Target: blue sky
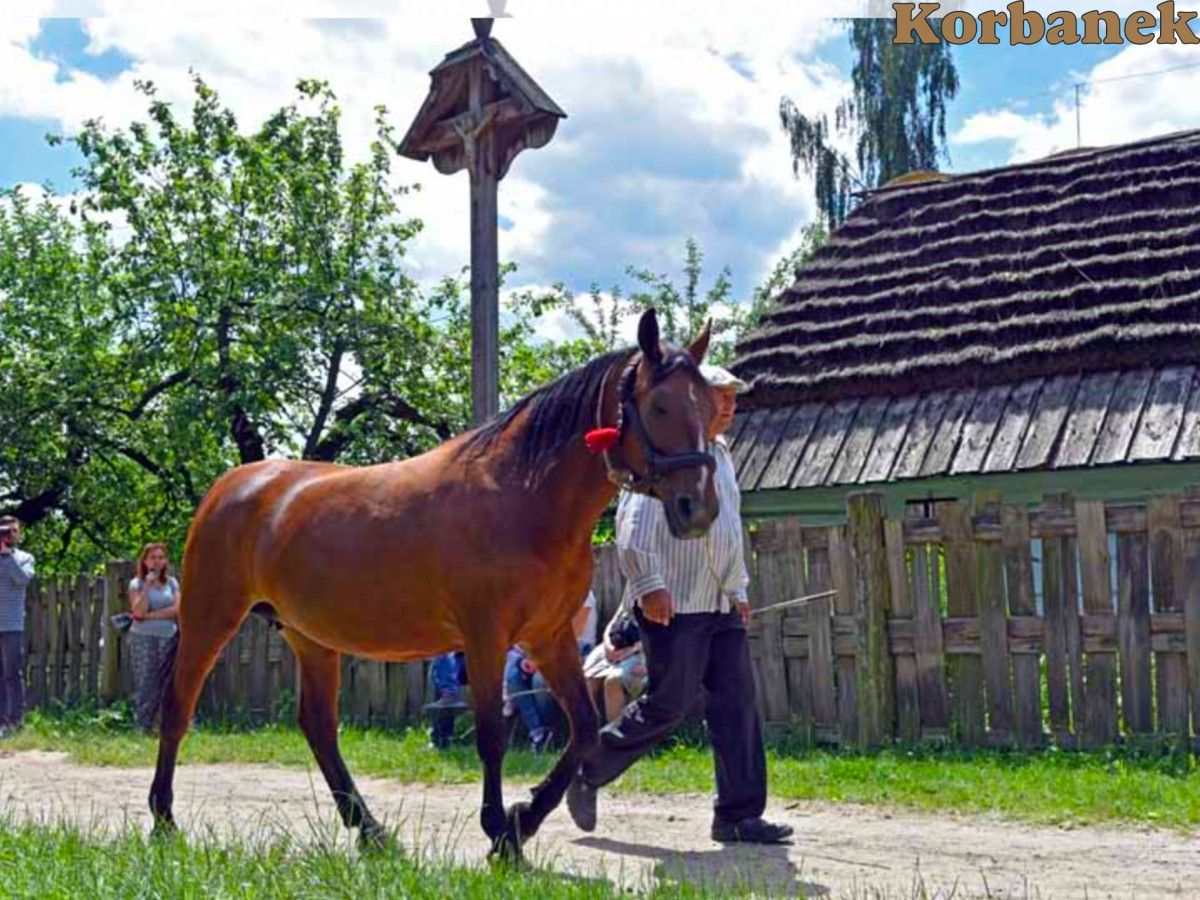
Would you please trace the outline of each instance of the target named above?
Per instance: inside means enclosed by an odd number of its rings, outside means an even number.
[[[851,58],[845,33],[828,19],[773,3],[732,18],[724,5],[697,3],[682,16],[678,8],[615,3],[599,14],[529,1],[529,14],[514,0],[517,17],[499,22],[495,34],[569,114],[551,145],[520,156],[501,187],[501,255],[520,264],[516,286],[561,281],[578,290],[621,283],[628,264],[677,273],[686,237],[698,238],[713,272],[729,264],[738,296],[746,296],[812,218],[811,186],[793,176],[776,109],[784,93],[808,113],[831,112],[848,87]],[[80,160],[72,147],[46,147],[46,132],[71,133],[91,115],[120,126],[145,113],[132,80],[151,78],[167,99],[187,102],[189,67],[201,73],[249,126],[292,99],[295,78],[312,75],[329,79],[343,104],[346,142],[352,154],[366,148],[373,104],[386,102],[402,131],[428,88],[427,72],[446,52],[470,37],[465,14],[430,16],[412,5],[387,20],[305,20],[280,17],[170,18],[135,13],[155,8],[147,0],[109,1],[106,7],[131,13],[95,19],[0,20],[0,184],[49,182],[61,193],[75,188],[68,172]],[[1074,82],[1082,83],[1083,143],[1111,143],[1199,125],[1200,68],[1135,79],[1126,76],[1200,62],[1196,47],[1043,46],[960,47],[954,53],[963,87],[948,116],[950,171],[962,172],[1040,156],[1075,145]],[[415,275],[426,282],[458,269],[468,261],[466,176],[447,178],[422,165],[398,162],[397,178],[423,185],[408,211],[427,222],[408,257]],[[36,7],[53,10],[55,0],[29,0]],[[620,17],[637,9],[636,28]]]
[[[0,184],[9,185],[16,182],[51,182],[61,190],[71,185],[70,171],[80,160],[80,155],[67,145],[56,149],[47,147],[45,135],[63,130],[54,119],[8,115],[0,117],[0,145],[6,149],[0,156]],[[60,67],[55,77],[61,81],[69,79],[71,70],[85,72],[107,80],[115,79],[132,66],[135,60],[115,47],[98,54],[86,53],[89,40],[82,21],[75,19],[44,19],[39,24],[38,32],[28,45],[34,55],[53,61]]]

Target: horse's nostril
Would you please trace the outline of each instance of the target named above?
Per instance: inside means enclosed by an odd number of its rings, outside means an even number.
[[[690,498],[686,497],[681,497],[677,499],[677,508],[681,521],[687,522],[691,520],[693,506]]]

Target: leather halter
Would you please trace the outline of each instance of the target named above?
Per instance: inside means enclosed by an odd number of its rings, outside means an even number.
[[[646,461],[646,471],[638,474],[623,460],[614,463],[612,450],[603,450],[602,454],[607,470],[608,479],[619,487],[637,493],[653,495],[667,474],[685,468],[704,466],[711,472],[715,469],[715,458],[708,451],[690,451],[666,454],[656,448],[637,407],[635,393],[637,370],[642,354],[636,354],[622,373],[619,389],[617,421],[615,426],[622,439],[627,425],[631,427],[633,437],[640,445]],[[661,381],[682,365],[695,364],[685,350],[671,364],[655,373],[655,382]],[[602,384],[597,407],[597,426],[601,426],[603,402],[607,392],[608,374]]]

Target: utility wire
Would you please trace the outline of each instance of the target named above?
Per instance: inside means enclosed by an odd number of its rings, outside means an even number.
[[[1065,84],[1060,88],[1051,89],[1007,99],[1006,103],[1012,103],[1045,96],[1060,95],[1072,89],[1074,93],[1077,139],[1077,147],[1082,146],[1081,137],[1081,89],[1087,86],[1161,75],[1183,70],[1200,68],[1200,62],[1174,66],[1148,72],[1141,72],[1084,81],[1076,81]]]
[[[1166,74],[1172,72],[1200,67],[1200,61],[1147,72],[1141,72],[1086,81],[1077,81],[1064,83],[1062,87],[1054,88],[1015,97],[1007,98],[1006,102],[1013,102],[1045,96],[1062,94],[1071,88],[1085,86],[1089,84],[1098,84]]]

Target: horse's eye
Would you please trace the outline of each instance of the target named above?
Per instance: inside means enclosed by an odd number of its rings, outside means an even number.
[[[652,404],[651,411],[655,416],[664,417],[668,414],[667,408],[660,404],[656,403]]]

